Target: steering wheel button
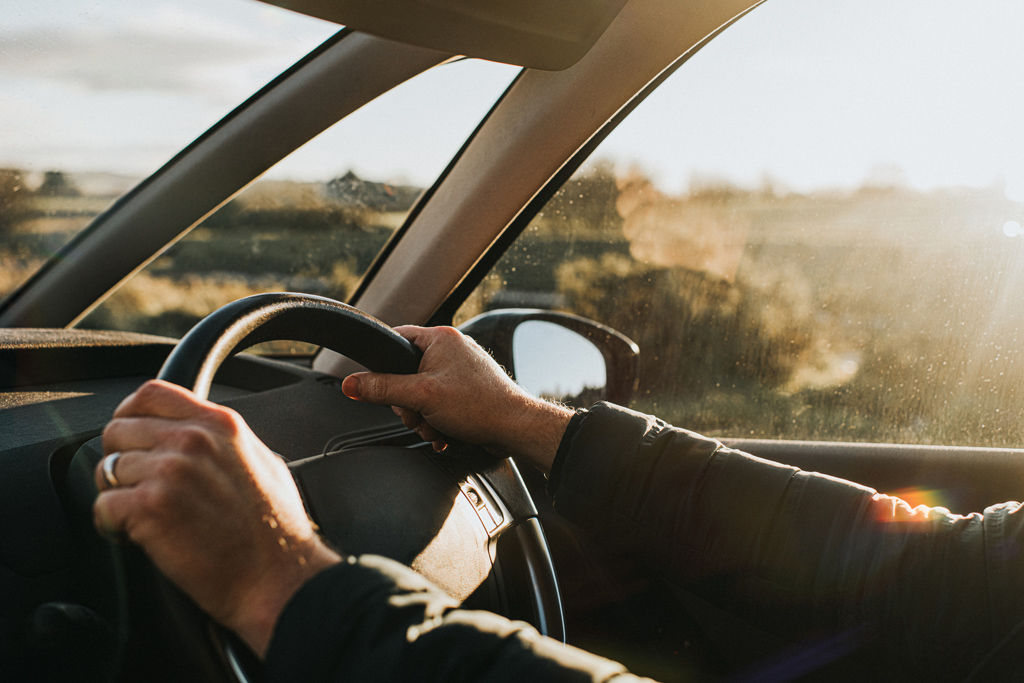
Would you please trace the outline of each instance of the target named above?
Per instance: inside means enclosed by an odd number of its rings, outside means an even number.
[[[461,488],[466,497],[474,507],[481,521],[489,535],[493,535],[500,525],[503,518],[501,514],[492,508],[492,504],[488,505],[488,499],[483,495],[472,484],[463,484]]]
[[[468,486],[463,489],[466,495],[475,508],[479,508],[485,505],[484,501],[478,492],[473,488]]]

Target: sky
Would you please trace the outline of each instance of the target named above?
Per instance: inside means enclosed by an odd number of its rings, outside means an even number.
[[[59,167],[64,169],[146,173],[198,135],[252,91],[333,32],[331,27],[298,15],[290,16],[273,8],[237,0],[134,2],[122,0],[54,0],[46,2],[2,0],[5,17],[0,32],[0,160],[8,165]],[[246,10],[247,22],[238,21],[231,10]]]
[[[985,0],[976,4],[943,0],[770,0],[706,46],[646,102],[600,147],[595,157],[613,159],[620,167],[639,166],[667,190],[683,189],[695,177],[756,186],[769,177],[778,184],[799,191],[895,180],[920,188],[1003,183],[1010,198],[1024,201],[1024,168],[1019,160],[1024,144],[1024,78],[1023,3],[1018,0]],[[249,0],[0,0],[0,166],[147,175],[263,84],[334,32],[335,26]],[[465,61],[422,76],[351,117],[272,171],[274,178],[329,179],[351,168],[368,178],[428,185],[516,72],[511,66]]]

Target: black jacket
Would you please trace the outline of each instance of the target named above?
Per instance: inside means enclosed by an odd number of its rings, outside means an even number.
[[[867,642],[894,667],[920,678],[958,680],[1024,617],[1024,517],[1018,503],[1004,503],[967,516],[955,515],[943,508],[910,507],[903,501],[846,481],[759,459],[651,417],[606,404],[598,404],[567,433],[551,474],[555,509],[569,520],[628,549],[665,578],[771,632],[798,642],[809,634]],[[542,637],[527,626],[485,613],[460,610],[445,594],[405,567],[380,558],[356,558],[319,574],[296,594],[279,620],[266,660],[270,680],[571,681],[631,680],[620,665]]]

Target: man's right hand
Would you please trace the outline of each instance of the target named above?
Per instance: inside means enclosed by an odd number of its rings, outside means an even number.
[[[448,437],[476,444],[501,457],[519,456],[527,459],[545,471],[549,470],[566,427],[573,414],[571,410],[534,397],[518,386],[490,356],[470,338],[453,328],[404,326],[395,329],[424,352],[418,372],[412,376],[367,372],[355,373],[344,379],[342,390],[351,398],[379,404],[391,405],[404,424],[440,450]]]
[[[237,633],[262,657],[279,615],[292,595],[312,576],[342,559],[319,538],[303,506],[301,496],[284,461],[263,444],[236,412],[199,398],[183,387],[152,379],[120,403],[102,437],[106,456],[96,468],[95,479],[100,492],[94,504],[95,526],[105,534],[123,535],[143,548],[161,571],[190,596],[214,619]]]

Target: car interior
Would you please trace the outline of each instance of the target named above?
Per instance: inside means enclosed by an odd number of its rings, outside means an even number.
[[[349,400],[339,386],[354,369],[415,372],[420,354],[389,325],[457,325],[532,392],[582,409],[602,399],[658,415],[757,456],[852,480],[909,501],[967,512],[1018,498],[1024,462],[1024,421],[1017,395],[1024,375],[1015,292],[1022,276],[1024,181],[1014,176],[1013,131],[1013,77],[971,63],[974,46],[1003,70],[1024,62],[1007,33],[1015,24],[994,9],[968,28],[952,2],[919,13],[878,3],[827,8],[793,0],[580,0],[544,5],[298,0],[230,0],[229,13],[260,12],[278,32],[291,15],[316,23],[319,42],[283,64],[212,125],[191,130],[188,143],[118,191],[90,194],[102,177],[0,156],[0,234],[10,275],[0,283],[0,508],[7,523],[0,539],[0,676],[7,680],[260,680],[260,663],[238,640],[205,617],[133,547],[100,537],[92,526],[93,470],[103,454],[100,433],[119,402],[150,377],[169,379],[236,410],[293,471],[310,514],[326,537],[345,552],[382,554],[408,564],[469,606],[527,621],[547,635],[621,661],[636,673],[667,681],[766,677],[793,644],[653,574],[640,582],[633,561],[557,516],[540,472],[459,443],[439,455],[385,409]],[[344,159],[346,146],[390,154],[388,105],[424,121],[413,138],[452,138],[428,180],[376,177]],[[792,668],[787,677],[827,681],[893,675],[851,652]],[[716,170],[660,177],[655,170],[703,151],[751,162],[736,179]],[[335,178],[301,182],[274,170],[327,141]],[[873,155],[860,124],[879,123],[934,175]],[[345,125],[379,118],[381,135],[367,142]],[[966,153],[1006,164],[980,170],[961,161]],[[781,45],[802,40],[811,56],[798,62]],[[893,66],[888,47],[910,56],[913,67]],[[759,154],[784,160],[769,178]],[[903,99],[949,116],[904,111]],[[466,120],[455,135],[441,130],[462,114]],[[640,145],[658,149],[658,157],[632,156]],[[795,26],[792,40],[774,28],[787,20]],[[28,30],[12,22],[12,46]],[[847,39],[858,61],[837,48]]]

